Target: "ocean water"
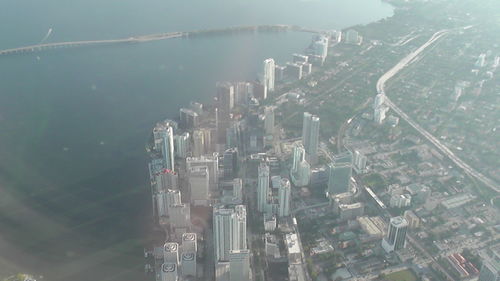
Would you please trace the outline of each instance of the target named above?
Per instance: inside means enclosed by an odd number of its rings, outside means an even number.
[[[309,43],[311,34],[291,33],[247,34],[170,40],[136,44],[67,49],[33,54],[0,57],[0,277],[18,271],[26,271],[45,276],[45,280],[144,280],[142,250],[151,229],[150,200],[147,187],[147,156],[143,148],[155,121],[177,115],[178,109],[193,100],[210,102],[215,91],[215,82],[221,80],[254,80],[260,68],[262,60],[271,56],[281,64],[290,59],[292,53],[301,52]],[[254,24],[290,24],[323,29],[337,29],[356,24],[364,24],[393,15],[391,6],[377,0],[203,0],[181,1],[151,0],[140,1],[124,0],[76,0],[72,1],[0,0],[0,49],[36,44],[45,36],[50,27],[53,31],[46,42],[119,38],[159,32],[192,30]]]

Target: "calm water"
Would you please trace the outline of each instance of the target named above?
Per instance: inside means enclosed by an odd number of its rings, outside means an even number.
[[[0,57],[0,276],[18,270],[42,274],[49,280],[141,280],[142,252],[150,225],[149,193],[144,187],[147,180],[146,158],[144,147],[151,127],[156,120],[176,115],[179,107],[186,105],[190,100],[209,101],[213,95],[215,82],[219,80],[253,80],[264,58],[273,57],[283,64],[295,52],[301,52],[310,40],[310,34],[284,33],[174,40],[139,44],[62,50],[29,55]],[[50,27],[54,30],[47,42],[127,37],[140,34],[253,24],[292,24],[315,28],[337,28],[367,23],[392,15],[392,7],[375,0],[245,0],[140,1],[124,0],[77,0],[71,1],[49,0],[0,0],[0,49],[39,43]]]

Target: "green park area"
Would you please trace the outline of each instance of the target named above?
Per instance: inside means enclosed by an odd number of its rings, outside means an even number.
[[[384,276],[383,280],[386,281],[415,281],[418,279],[417,278],[413,272],[409,270],[404,270],[400,271],[394,272]]]

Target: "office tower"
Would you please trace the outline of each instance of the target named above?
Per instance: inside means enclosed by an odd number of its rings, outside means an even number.
[[[303,119],[302,141],[306,154],[306,158],[311,164],[315,164],[318,160],[319,131],[320,127],[320,118],[307,112],[304,112]]]
[[[302,64],[292,63],[287,63],[286,66],[285,72],[287,77],[297,80],[301,80],[303,76],[303,73]]]
[[[232,250],[229,255],[229,265],[230,263],[229,280],[232,281],[251,281],[250,266],[250,252],[247,248],[243,250]]]
[[[267,209],[266,208],[269,198],[269,183],[270,177],[269,179],[270,173],[269,167],[265,162],[261,162],[258,168],[258,176],[257,199],[257,203],[258,211],[263,212]]]
[[[283,178],[280,180],[280,184],[278,192],[279,205],[278,216],[281,217],[286,217],[290,215],[291,190],[289,179]]]
[[[190,212],[190,204],[180,204],[172,205],[169,209],[169,219],[168,221],[170,225],[170,234],[174,237],[180,238],[182,234],[189,231],[191,227]]]
[[[353,164],[355,171],[359,174],[361,174],[366,172],[366,169],[367,157],[359,151],[357,150],[355,151],[354,152],[354,166]]]
[[[180,114],[180,126],[185,129],[191,129],[197,127],[199,123],[199,117],[198,113],[193,110],[186,108],[182,108],[179,110]]]
[[[410,210],[406,210],[404,213],[404,217],[407,221],[410,229],[414,229],[420,227],[420,219],[414,212]]]
[[[232,148],[227,150],[226,150],[223,155],[223,168],[224,178],[227,179],[232,179],[237,175],[238,169],[238,152],[237,148]]]
[[[213,217],[214,245],[216,262],[221,261],[229,261],[229,255],[232,250],[242,250],[247,249],[246,234],[246,207],[243,205],[239,205],[232,207],[225,207],[224,205],[214,206]]]
[[[253,90],[253,85],[249,82],[239,82],[235,83],[235,104],[237,105],[246,106],[250,97],[252,96]]]
[[[153,198],[157,199],[153,201],[156,206],[156,211],[157,211],[156,215],[161,218],[162,217],[166,217],[167,215],[167,194],[165,191],[161,191],[156,194],[153,195]]]
[[[352,176],[352,153],[349,151],[338,155],[333,156],[333,162],[329,164],[328,194],[333,195],[344,193],[349,191],[350,184],[350,180]]]
[[[306,154],[303,145],[299,144],[295,144],[293,151],[293,160],[291,169],[290,174],[291,179],[293,184],[300,187],[308,185],[310,181],[311,172],[311,168],[309,163],[305,159]]]
[[[274,59],[270,58],[265,60],[264,59],[263,66],[264,70],[263,77],[263,83],[267,88],[268,91],[272,92],[274,91],[275,81],[275,64]]]
[[[189,150],[190,138],[190,134],[187,132],[183,133],[185,134],[179,135],[175,135],[174,138],[174,146],[175,156],[181,158],[186,158]]]
[[[155,144],[155,148],[161,151],[162,158],[164,162],[165,168],[170,170],[174,170],[174,150],[173,131],[173,127],[168,124],[162,124],[156,126],[153,131],[153,133]]]
[[[190,201],[193,205],[198,206],[209,206],[210,175],[209,170],[207,166],[195,166],[190,168],[188,172],[188,177],[190,196]]]
[[[391,196],[390,201],[390,207],[395,208],[400,208],[407,207],[411,205],[411,195],[407,194],[395,194]]]
[[[181,245],[182,251],[181,263],[182,269],[182,274],[184,277],[189,276],[196,276],[197,269],[196,266],[197,261],[196,257],[197,249],[197,237],[196,233],[184,233],[182,236],[182,247]]]
[[[387,235],[382,241],[382,246],[387,253],[402,249],[405,247],[405,242],[408,225],[408,223],[405,218],[400,216],[391,218]]]
[[[179,263],[179,247],[178,243],[172,242],[168,242],[164,244],[164,262],[167,263],[173,263],[178,265]]]
[[[241,135],[241,127],[240,129],[241,123],[239,122],[232,122],[232,124],[227,128],[226,133],[226,147],[227,149],[232,148],[242,148]]]
[[[178,281],[179,279],[178,265],[174,263],[164,263],[161,268],[161,280],[164,281]]]
[[[275,118],[274,107],[268,106],[264,108],[264,124],[265,134],[268,135],[272,135],[274,134],[275,122]]]
[[[192,156],[194,157],[198,157],[203,155],[204,153],[205,155],[204,146],[204,135],[202,131],[200,130],[195,130],[193,133],[193,137]]]
[[[213,153],[212,155],[205,155],[198,157],[186,157],[186,170],[189,174],[189,172],[192,167],[200,166],[204,166],[208,167],[210,183],[210,188],[215,189],[217,185],[219,178],[219,158],[217,153]]]
[[[386,97],[383,93],[378,93],[375,98],[373,107],[374,109],[374,120],[378,125],[382,124],[386,117],[386,113],[388,112],[389,108],[389,107],[385,105],[385,101]]]

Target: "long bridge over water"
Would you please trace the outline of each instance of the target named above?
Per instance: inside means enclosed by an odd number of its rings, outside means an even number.
[[[242,33],[269,32],[280,32],[293,31],[300,32],[321,33],[324,31],[303,28],[298,26],[286,25],[255,25],[253,26],[241,26],[217,29],[210,29],[185,32],[173,32],[153,34],[135,36],[127,38],[103,40],[73,41],[51,43],[39,44],[8,49],[0,50],[0,56],[4,56],[8,55],[32,53],[56,49],[80,47],[100,45],[106,45],[130,43],[136,43],[163,40],[177,38],[187,38],[200,36],[221,35],[225,34]]]

